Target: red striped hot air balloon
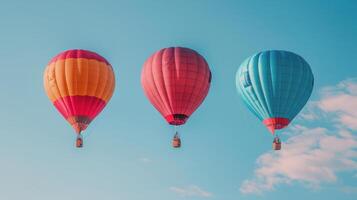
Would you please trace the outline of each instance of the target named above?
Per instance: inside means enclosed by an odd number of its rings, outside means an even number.
[[[93,52],[85,50],[74,50],[70,50],[60,53],[51,60],[44,71],[44,88],[49,98],[56,108],[71,125],[77,133],[76,147],[82,147],[83,141],[80,133],[85,130],[90,123],[104,108],[110,99],[113,93],[115,85],[115,79],[113,69],[107,60],[101,56]]]
[[[210,87],[211,79],[211,73],[208,65],[204,58],[198,53],[191,49],[180,47],[172,47],[170,48],[164,48],[150,56],[144,64],[141,77],[142,86],[147,97],[156,109],[157,109],[170,125],[177,126],[183,125],[191,115],[201,104],[207,95]],[[180,147],[181,142],[176,131],[176,133],[172,143],[174,147]]]

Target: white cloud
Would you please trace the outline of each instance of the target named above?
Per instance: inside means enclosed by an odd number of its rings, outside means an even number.
[[[316,112],[317,102],[309,101],[303,110],[304,111],[300,113],[297,118],[300,118],[306,121],[312,121],[317,119],[322,117],[320,116],[324,114],[320,112]]]
[[[332,111],[337,117],[337,119],[340,124],[345,126],[353,130],[357,130],[357,79],[349,79],[340,83],[335,87],[329,87],[322,90],[322,99],[318,103],[318,107],[323,111],[331,113]]]
[[[213,194],[209,192],[204,190],[198,186],[196,185],[189,185],[191,186],[181,187],[170,187],[170,190],[178,194],[183,197],[196,197],[209,198],[213,196]]]
[[[317,124],[329,124],[333,128],[318,127],[310,127],[300,124],[293,126],[288,129],[288,135],[291,137],[284,143],[282,151],[265,153],[257,159],[257,167],[254,173],[254,178],[244,181],[240,188],[241,192],[247,194],[249,193],[260,194],[265,191],[273,190],[278,184],[290,184],[298,182],[310,188],[319,188],[322,184],[331,183],[335,183],[338,179],[338,173],[343,172],[357,173],[357,138],[354,134],[357,129],[357,80],[350,79],[340,83],[334,87],[327,87],[322,90],[321,99],[311,103],[312,107],[308,108],[301,118]],[[316,115],[316,113],[322,113],[322,115]]]
[[[311,113],[301,113],[300,117],[302,117],[304,119],[309,120],[313,120],[317,118],[318,116],[315,115]]]

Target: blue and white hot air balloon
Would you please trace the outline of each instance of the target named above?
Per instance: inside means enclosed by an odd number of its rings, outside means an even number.
[[[245,60],[238,69],[236,76],[236,86],[240,94],[250,111],[256,115],[270,131],[273,135],[276,130],[286,127],[302,109],[308,100],[313,90],[314,78],[309,64],[300,56],[292,52],[277,50],[270,50],[257,53]]]

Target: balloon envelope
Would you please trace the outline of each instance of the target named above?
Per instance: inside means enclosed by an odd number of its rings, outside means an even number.
[[[104,108],[110,99],[113,93],[115,85],[115,79],[113,69],[107,60],[99,55],[93,52],[85,50],[79,50],[70,50],[60,53],[50,61],[45,70],[44,75],[44,88],[49,98],[57,109],[62,115],[72,126],[78,134],[79,133],[86,129],[89,124]]]
[[[314,82],[314,78],[309,64],[300,56],[294,53],[286,51],[271,50],[258,53],[246,59],[240,66],[236,74],[236,86],[249,110],[257,116],[267,127],[273,134],[276,129],[285,128],[301,110],[308,100],[312,92]]]
[[[169,124],[174,125],[183,125],[189,117],[199,106],[203,101],[208,93],[211,80],[211,73],[208,65],[204,58],[195,51],[187,48],[177,47],[173,47],[169,48],[164,48],[150,56],[144,64],[141,77],[142,86],[146,95],[155,108],[159,111]]]

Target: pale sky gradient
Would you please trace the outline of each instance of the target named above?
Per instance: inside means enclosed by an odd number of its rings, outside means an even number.
[[[233,1],[185,0],[176,1],[164,0],[147,1],[141,0],[104,0],[40,1],[0,0],[0,111],[1,134],[0,147],[0,200],[96,200],[100,199],[111,200],[196,200],[201,199],[234,200],[277,199],[304,200],[351,200],[357,197],[356,130],[356,108],[356,81],[351,78],[357,77],[357,2],[352,0],[331,1],[319,0]],[[276,155],[271,150],[272,137],[265,128],[244,106],[235,89],[235,72],[242,61],[253,53],[268,49],[279,49],[293,51],[305,58],[311,65],[315,78],[315,86],[310,105],[292,124],[282,137],[285,144],[282,152]],[[44,92],[42,81],[43,71],[49,60],[59,52],[73,48],[80,48],[94,51],[105,57],[113,66],[117,80],[117,85],[114,96],[106,108],[87,130],[85,140],[85,148],[80,150],[73,148],[75,135],[72,129],[53,107]],[[155,51],[168,46],[185,46],[196,50],[205,57],[211,68],[213,76],[211,90],[205,101],[181,130],[183,141],[183,148],[175,151],[169,146],[173,131],[146,99],[140,85],[141,64]]]

